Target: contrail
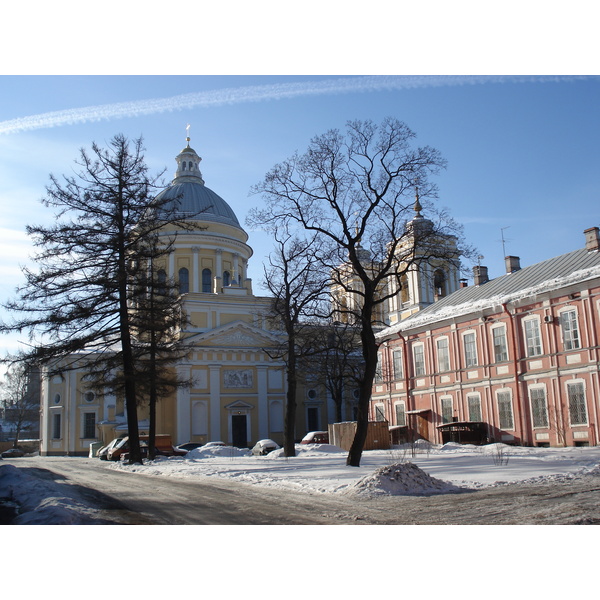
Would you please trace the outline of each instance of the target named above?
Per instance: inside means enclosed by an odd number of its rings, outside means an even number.
[[[194,108],[205,108],[272,100],[282,100],[296,97],[399,90],[430,87],[466,85],[475,85],[487,83],[553,82],[585,78],[574,76],[449,76],[365,76],[330,79],[320,81],[285,83],[256,86],[248,86],[203,92],[191,93],[164,98],[142,100],[130,102],[116,103],[50,112],[8,120],[0,122],[0,134],[10,134],[24,131],[127,117],[136,117],[170,111],[177,111]]]

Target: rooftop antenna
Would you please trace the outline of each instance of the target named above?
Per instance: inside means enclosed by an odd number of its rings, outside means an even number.
[[[509,228],[511,226],[507,226],[503,228],[501,228],[501,239],[503,251],[503,257],[506,257],[505,242],[510,240],[505,240],[504,235],[504,230]]]

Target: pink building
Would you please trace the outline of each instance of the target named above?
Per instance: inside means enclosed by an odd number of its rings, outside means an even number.
[[[486,267],[476,267],[473,287],[466,285],[380,333],[380,366],[371,401],[371,419],[388,421],[391,426],[407,427],[403,432],[410,440],[420,437],[440,444],[464,431],[481,429],[485,440],[532,446],[598,445],[600,441],[599,419],[600,405],[599,359],[600,351],[600,230],[595,227],[584,231],[586,247],[521,269],[517,257],[506,257],[506,275],[488,281]]]

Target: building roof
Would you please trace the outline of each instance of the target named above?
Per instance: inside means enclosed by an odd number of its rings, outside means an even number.
[[[441,299],[397,324],[383,330],[378,334],[378,338],[385,338],[396,333],[427,325],[448,319],[481,312],[487,309],[499,309],[503,304],[531,298],[533,301],[538,295],[590,280],[600,277],[600,252],[596,250],[579,249],[538,263],[501,276],[480,285],[467,286]]]
[[[176,157],[177,167],[175,177],[169,187],[158,194],[156,199],[160,202],[170,200],[162,205],[162,211],[178,219],[214,222],[232,226],[243,231],[235,214],[227,202],[212,190],[206,186],[199,168],[201,160],[196,151],[189,146],[189,136],[187,140],[188,144]]]

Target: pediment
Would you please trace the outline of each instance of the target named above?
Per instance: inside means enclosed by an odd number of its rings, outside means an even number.
[[[220,327],[193,336],[190,341],[194,346],[239,349],[257,349],[272,346],[280,343],[279,338],[271,333],[248,324],[242,321],[236,321]]]

